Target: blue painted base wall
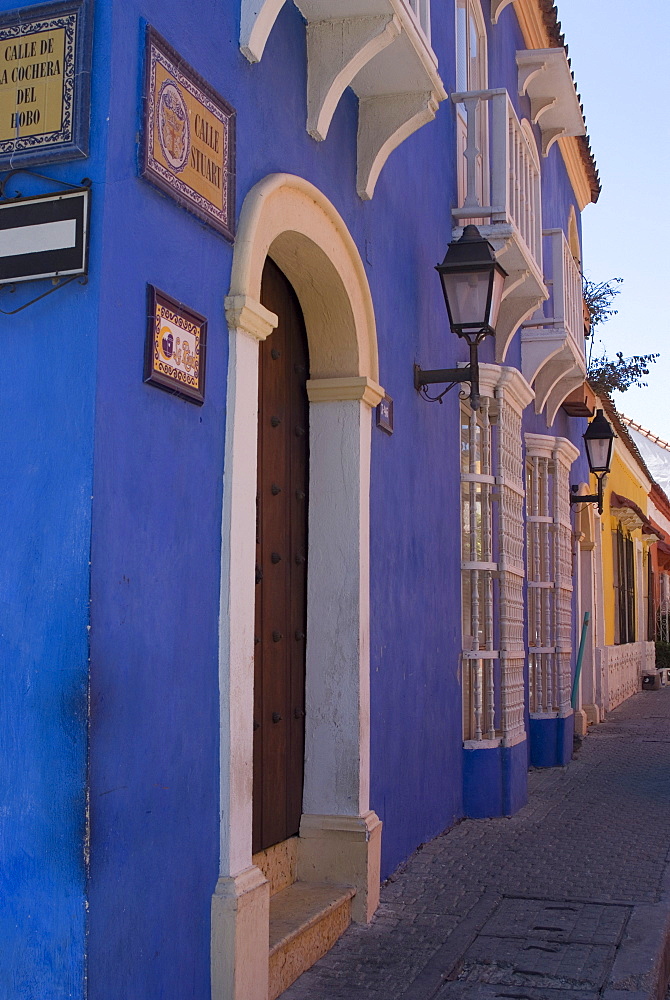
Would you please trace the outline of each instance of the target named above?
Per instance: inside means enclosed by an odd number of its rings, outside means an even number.
[[[565,766],[570,760],[572,755],[574,731],[574,715],[570,714],[567,718],[537,719],[530,717],[530,763],[536,767],[544,767]]]
[[[514,814],[527,803],[527,745],[525,740],[512,747],[472,750],[463,748],[464,812],[469,818],[483,818]]]

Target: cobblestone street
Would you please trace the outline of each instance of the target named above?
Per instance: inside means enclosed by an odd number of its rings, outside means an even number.
[[[587,736],[568,767],[530,773],[528,805],[512,818],[465,821],[419,849],[383,887],[380,907],[370,926],[352,926],[329,954],[284,993],[284,1000],[396,1000],[515,998],[522,1000],[591,1000],[597,996],[610,1000],[665,996],[666,981],[663,954],[670,907],[666,869],[670,839],[670,689],[635,694]]]

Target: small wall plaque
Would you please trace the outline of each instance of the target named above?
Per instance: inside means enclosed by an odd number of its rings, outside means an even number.
[[[29,7],[0,14],[0,169],[83,157],[88,154],[91,59],[91,20],[88,0],[72,0]]]
[[[145,90],[143,176],[171,196],[180,204],[231,240],[234,235],[234,178],[235,110],[191,68],[162,37],[149,27],[147,33]]]
[[[145,382],[154,385],[199,404],[204,402],[207,319],[149,284],[149,319],[147,332],[145,358]]]
[[[390,435],[393,433],[393,401],[392,397],[385,395],[376,408],[377,412],[376,421],[376,425]]]

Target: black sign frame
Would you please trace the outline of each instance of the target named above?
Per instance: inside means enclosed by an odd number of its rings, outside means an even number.
[[[30,230],[30,227],[73,221],[75,226],[75,245],[70,247],[60,247],[4,256],[0,255],[0,286],[27,281],[83,275],[87,274],[88,264],[90,204],[90,188],[77,188],[71,190],[0,201],[0,237],[9,230]]]

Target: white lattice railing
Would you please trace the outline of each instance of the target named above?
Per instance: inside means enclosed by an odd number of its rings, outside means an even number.
[[[655,650],[653,642],[643,641],[619,645],[600,647],[596,649],[596,661],[600,666],[603,695],[603,707],[606,713],[615,708],[632,695],[640,690],[642,673],[646,671],[653,672],[655,668]]]
[[[509,402],[506,389],[501,384],[494,389],[494,397],[483,394],[479,414],[463,407],[461,427],[462,596],[463,606],[463,732],[465,746],[469,748],[496,745],[510,746],[524,739],[524,672],[525,658],[524,635],[524,494],[521,418],[520,409]]]
[[[551,291],[551,306],[553,323],[564,328],[583,357],[584,353],[584,328],[582,282],[580,270],[575,262],[562,229],[553,229],[544,231],[544,237],[548,240],[552,264],[552,275],[549,284]]]
[[[514,226],[541,272],[542,264],[542,220],[539,158],[532,133],[521,125],[506,89],[451,94],[453,102],[464,105],[467,122],[467,139],[464,155],[466,163],[465,201],[452,214],[459,220],[474,218],[506,223]],[[489,129],[482,129],[479,117],[489,110]],[[487,132],[490,138],[488,151],[480,149],[482,138]],[[480,195],[481,190],[490,190],[490,204],[484,204]],[[480,163],[482,159],[489,183],[482,185]]]
[[[570,460],[563,447],[556,447],[557,440],[530,434],[526,436],[528,457],[527,526],[528,619],[530,710],[534,715],[566,715],[570,710],[572,637],[572,538],[569,498],[569,480]]]
[[[490,398],[484,397],[479,413],[463,408],[461,425],[461,536],[462,540],[461,565],[463,621],[463,732],[465,741],[496,740],[499,727],[496,718],[496,662],[499,654],[494,648],[494,618],[493,577],[498,565],[493,562],[492,547],[492,494],[495,480],[493,475]]]
[[[404,0],[405,4],[411,11],[417,21],[428,41],[430,41],[431,35],[430,0]]]
[[[500,385],[495,391],[498,408],[498,472],[499,498],[498,523],[500,614],[501,722],[503,745],[510,745],[524,737],[524,624],[525,610],[523,592],[525,574],[523,512],[525,495],[523,469],[521,413],[507,398],[507,390]]]

